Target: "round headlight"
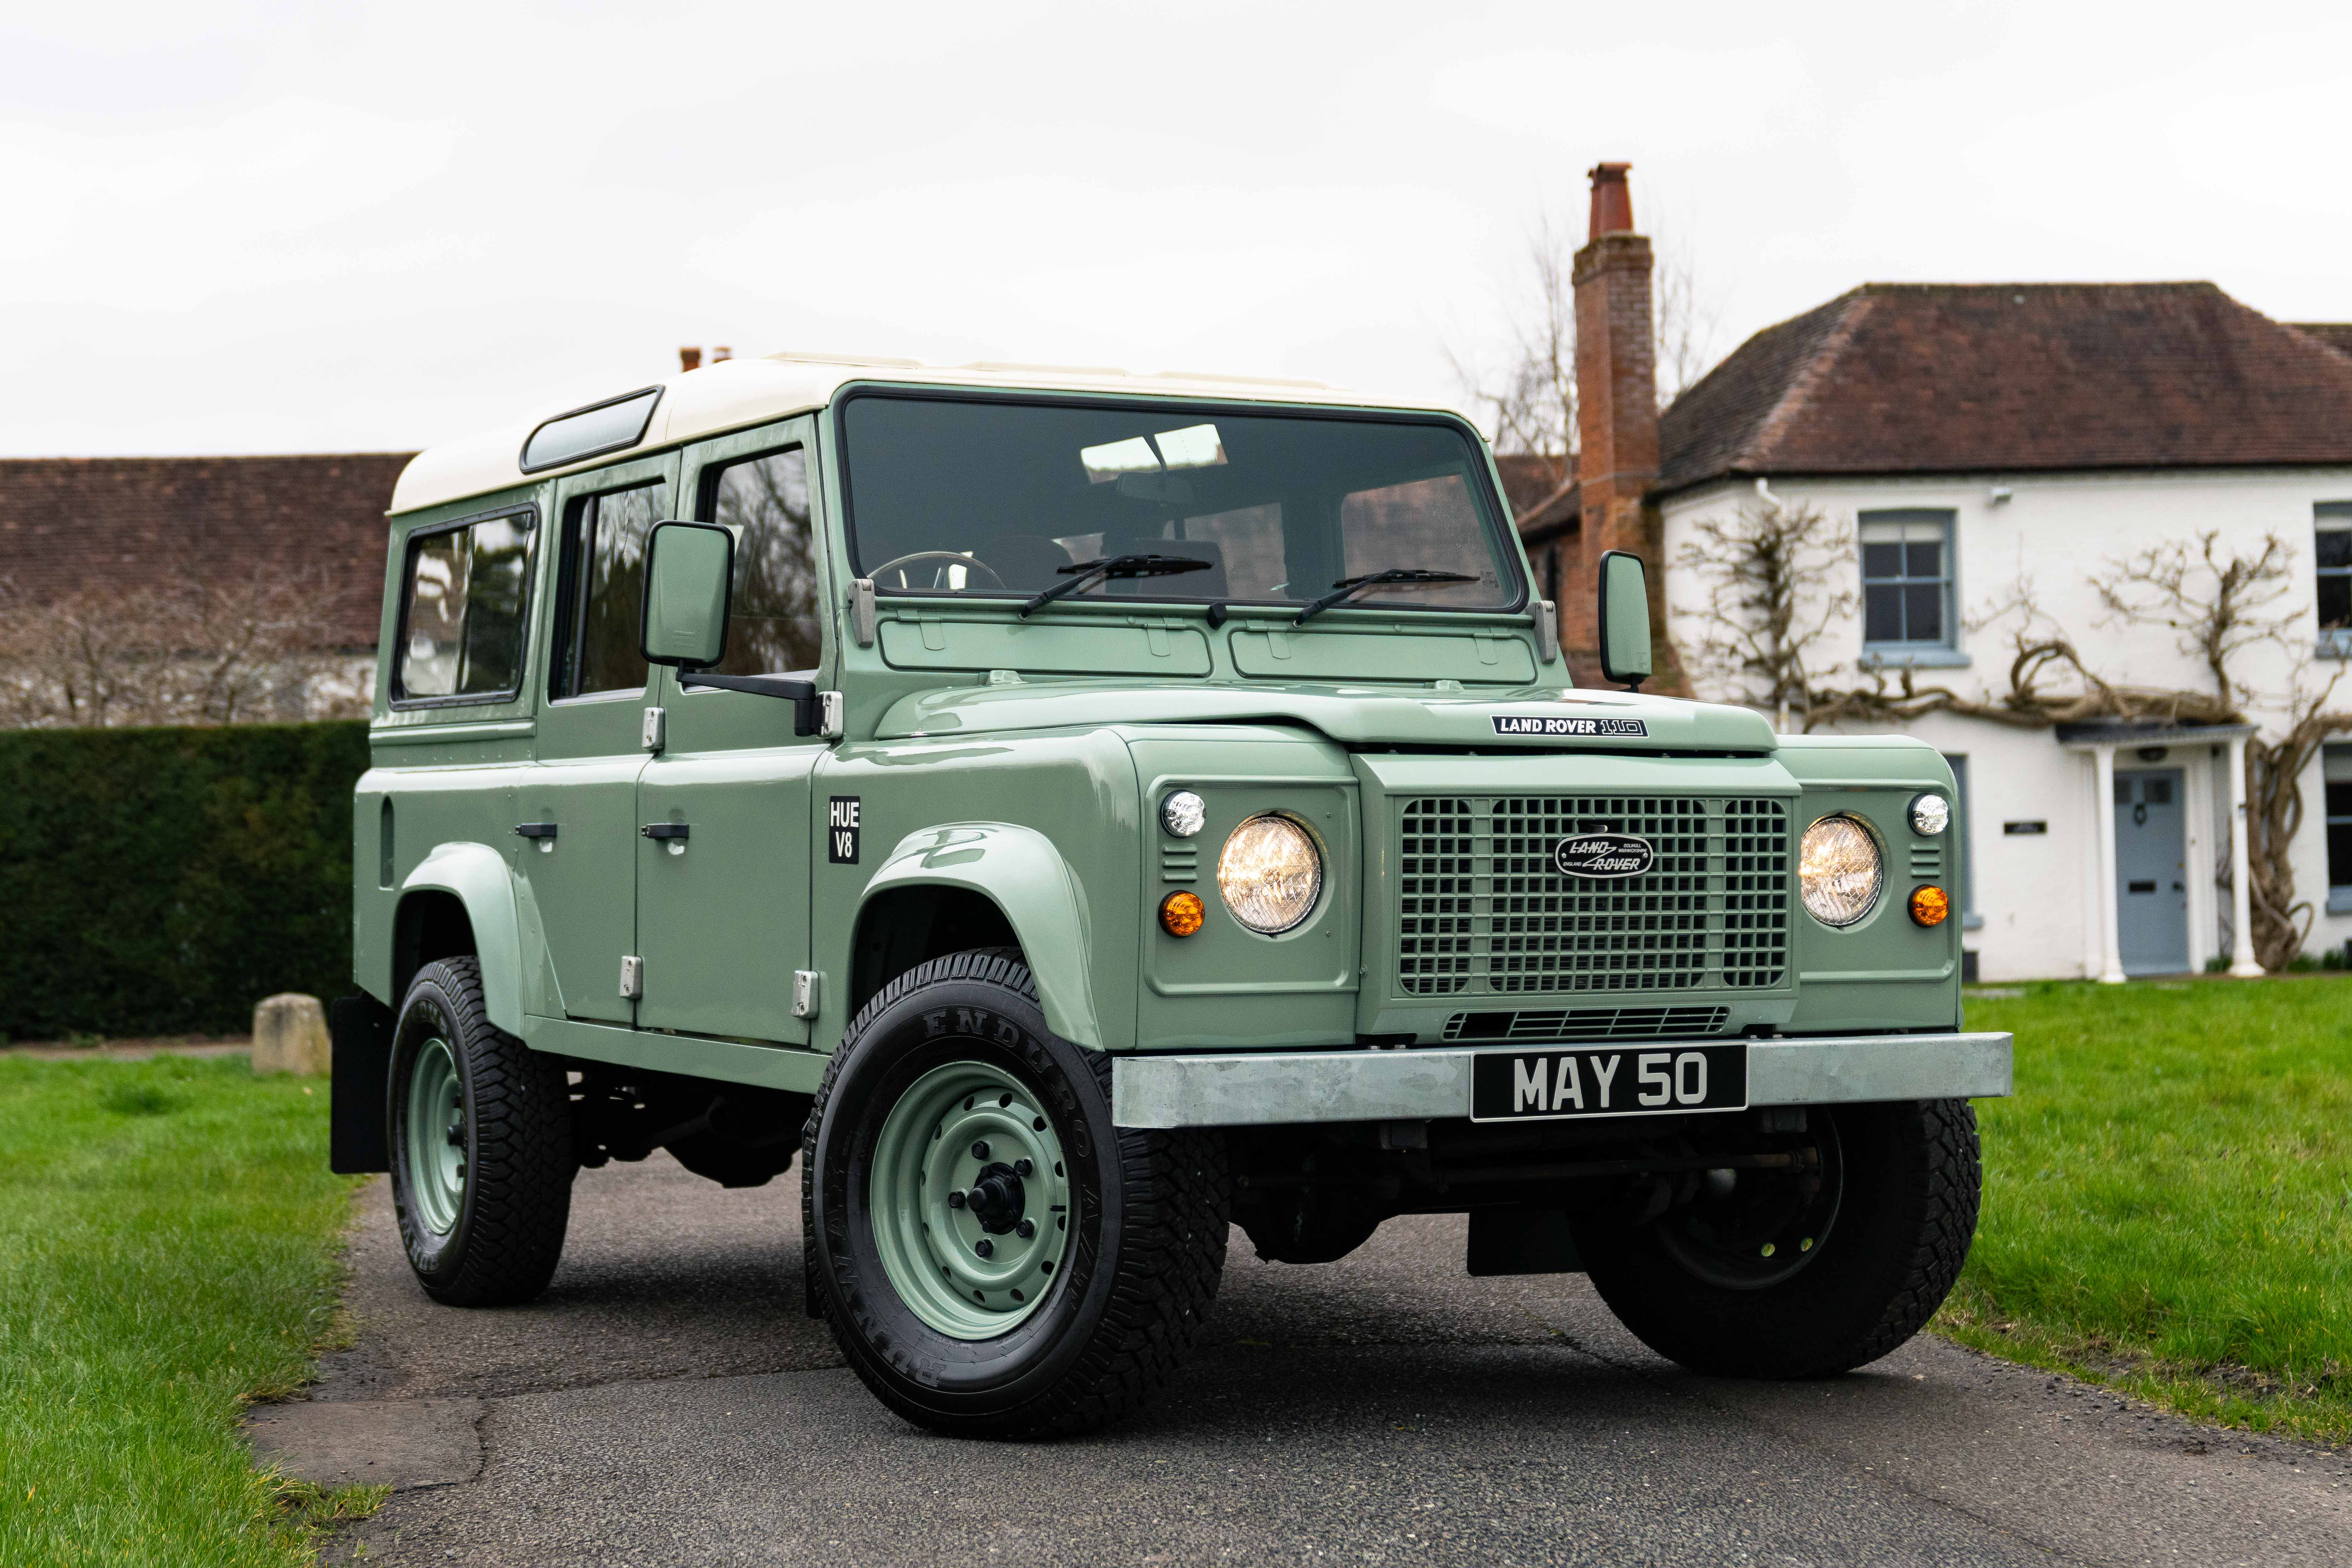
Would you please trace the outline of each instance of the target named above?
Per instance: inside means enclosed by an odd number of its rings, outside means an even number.
[[[1202,796],[1192,791],[1180,790],[1171,793],[1163,799],[1160,810],[1160,820],[1164,830],[1172,837],[1188,837],[1200,834],[1205,825],[1205,804]]]
[[[1948,801],[1941,795],[1925,794],[1914,798],[1909,806],[1910,823],[1915,832],[1920,836],[1934,837],[1942,834],[1949,825],[1951,812]]]
[[[1319,851],[1307,829],[1286,817],[1266,814],[1244,822],[1227,839],[1217,865],[1218,889],[1231,913],[1244,926],[1262,934],[1276,934],[1297,926],[1312,912],[1319,897],[1323,872]]]
[[[1817,821],[1804,832],[1801,846],[1800,867],[1801,893],[1807,910],[1823,923],[1835,927],[1851,926],[1870,913],[1879,899],[1883,884],[1883,860],[1874,838],[1856,818],[1845,816],[1832,816]]]

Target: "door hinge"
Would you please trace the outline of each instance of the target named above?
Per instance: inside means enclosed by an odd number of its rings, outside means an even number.
[[[800,1018],[812,1018],[818,1014],[820,1004],[820,973],[809,971],[795,971],[793,979],[791,1016]]]
[[[625,955],[621,958],[619,987],[619,994],[623,999],[638,1000],[643,997],[644,962],[641,956]]]
[[[646,751],[660,752],[665,745],[665,710],[657,705],[644,709],[642,734],[642,745]]]

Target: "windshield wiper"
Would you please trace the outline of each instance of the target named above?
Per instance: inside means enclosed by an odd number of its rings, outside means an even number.
[[[1334,585],[1334,590],[1308,605],[1299,612],[1294,624],[1303,624],[1313,616],[1372,587],[1389,584],[1433,584],[1478,582],[1476,575],[1421,568],[1394,568],[1339,581]]]
[[[1149,577],[1209,570],[1213,563],[1201,558],[1136,552],[1058,568],[1070,579],[1043,591],[1026,602],[1017,614],[1024,618],[1052,602],[1103,580]]]

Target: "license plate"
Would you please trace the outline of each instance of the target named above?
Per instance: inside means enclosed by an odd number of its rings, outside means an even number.
[[[1747,1045],[1740,1043],[1616,1048],[1478,1052],[1473,1056],[1470,1115],[1473,1121],[1503,1121],[1743,1110],[1747,1104]]]

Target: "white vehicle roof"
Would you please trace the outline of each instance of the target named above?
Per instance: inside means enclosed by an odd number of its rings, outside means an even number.
[[[523,444],[538,426],[579,406],[549,409],[536,416],[425,450],[406,466],[396,485],[389,510],[398,514],[509,489],[524,480],[552,478],[643,452],[823,407],[848,382],[1101,393],[1458,412],[1442,404],[1378,398],[1307,381],[1287,381],[1181,372],[1137,374],[1115,369],[1049,366],[985,362],[950,366],[875,356],[788,353],[730,360],[622,390],[629,395],[658,384],[664,390],[642,440],[624,452],[607,452],[525,476],[519,466]]]

